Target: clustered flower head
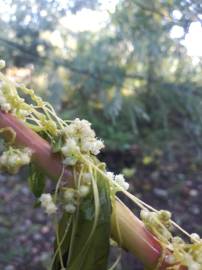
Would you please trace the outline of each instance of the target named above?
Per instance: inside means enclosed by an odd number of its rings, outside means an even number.
[[[75,165],[78,159],[78,157],[80,153],[97,155],[101,152],[100,151],[104,146],[103,142],[99,139],[96,138],[95,133],[92,129],[90,123],[86,120],[81,120],[77,117],[73,122],[63,129],[63,134],[65,138],[65,140],[64,144],[61,149],[61,151],[65,157],[64,164],[69,165]]]
[[[170,230],[172,230],[171,214],[170,212],[165,210],[161,210],[156,212],[151,212],[145,209],[143,210],[141,210],[140,216],[142,220],[148,229],[153,233],[161,240],[164,242],[164,240],[166,241],[171,239],[172,237]]]
[[[75,213],[78,202],[78,198],[82,199],[86,197],[90,192],[91,184],[91,178],[92,178],[90,173],[84,173],[82,174],[81,183],[77,189],[69,188],[65,189],[63,194],[64,200],[63,202],[65,211],[70,214],[71,214]]]
[[[46,213],[50,215],[55,214],[59,208],[63,209],[66,212],[70,214],[74,214],[80,201],[86,197],[90,192],[91,184],[91,176],[90,174],[86,172],[82,174],[80,184],[78,187],[73,188],[69,188],[63,187],[57,196],[54,197],[54,202],[50,193],[43,193],[39,199],[43,208],[44,208]]]
[[[123,175],[121,174],[116,175],[112,172],[107,172],[106,175],[108,179],[112,181],[112,183],[115,183],[119,185],[117,186],[119,186],[125,190],[128,190],[129,188],[129,183],[127,182],[126,181]]]
[[[42,206],[45,210],[45,212],[49,215],[55,214],[57,210],[57,208],[54,202],[53,201],[52,197],[50,193],[43,193],[40,198],[39,200],[40,200]]]
[[[90,173],[86,172],[84,173],[83,173],[81,181],[81,184],[78,189],[78,193],[80,197],[80,198],[84,198],[90,193],[91,183],[92,177]]]
[[[27,116],[34,112],[34,107],[35,107],[32,103],[32,105],[27,104],[24,98],[23,98],[19,95],[19,91],[21,91],[23,95],[29,95],[31,98],[36,104],[37,110],[40,106],[43,107],[43,102],[40,102],[41,98],[40,98],[35,95],[33,90],[28,89],[24,86],[19,84],[15,84],[2,73],[0,71],[0,110],[4,111],[4,112],[8,113],[8,112],[16,116],[20,119],[24,121],[26,121]],[[5,61],[0,59],[0,70],[4,68],[6,65]],[[39,116],[43,117],[44,115],[43,114],[38,112],[38,118]],[[43,125],[43,122],[39,124]],[[47,119],[46,123],[49,121]],[[48,122],[49,126],[51,125]],[[35,113],[35,117],[36,119],[36,115]]]
[[[71,214],[75,213],[76,209],[77,202],[76,201],[76,191],[74,189],[70,188],[69,188],[64,191],[64,209],[67,213]]]
[[[202,270],[202,241],[199,235],[194,233],[190,235],[191,243],[187,243],[181,238],[177,236],[173,237],[170,231],[172,230],[171,213],[168,211],[161,210],[156,212],[151,212],[145,209],[141,211],[140,216],[142,220],[146,226],[163,244],[167,246],[167,247],[172,253],[165,258],[167,263],[171,265],[176,265],[177,270],[177,265],[182,265],[187,266],[188,270]]]
[[[31,160],[32,152],[29,148],[25,148],[19,149],[10,147],[7,151],[4,151],[2,155],[0,157],[0,169],[3,170],[4,170],[10,173],[17,173],[22,166],[29,164]]]
[[[175,262],[179,262],[183,265],[188,266],[186,267],[190,270],[201,270],[202,268],[202,241],[198,235],[194,234],[195,236],[194,235],[195,240],[192,239],[192,234],[191,237],[191,242],[193,243],[186,243],[182,238],[178,237],[173,237],[173,238],[170,245],[170,250],[174,253],[172,254],[175,260]]]
[[[13,88],[11,92],[11,89],[8,82],[2,81],[4,82],[0,82],[0,110],[4,111],[4,112],[8,113],[8,112],[14,115],[15,115],[21,119],[24,120],[29,113],[29,111],[28,107],[25,103],[24,99],[18,96],[16,89]],[[26,106],[26,110],[25,108]]]

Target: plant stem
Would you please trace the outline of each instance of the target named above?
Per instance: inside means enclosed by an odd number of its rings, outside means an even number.
[[[130,209],[119,200],[116,200],[111,219],[111,235],[122,247],[136,256],[142,261],[147,269],[155,269],[162,270],[167,268],[170,266],[165,262],[166,256],[170,253],[168,250],[164,250],[157,239],[147,230],[142,221],[139,220],[130,210]],[[0,129],[6,128],[11,128],[16,133],[15,144],[19,146],[28,147],[33,151],[32,160],[38,166],[52,179],[56,181],[61,174],[63,167],[60,158],[60,156],[52,153],[50,144],[29,128],[21,121],[14,116],[0,111]],[[63,178],[69,186],[73,186],[73,176],[71,170],[64,170]],[[12,134],[8,129],[0,134],[9,140]],[[183,270],[188,269],[180,265],[178,269]],[[118,230],[117,227],[117,222],[118,224]]]

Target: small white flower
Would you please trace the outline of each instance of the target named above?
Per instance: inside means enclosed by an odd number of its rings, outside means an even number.
[[[73,201],[74,200],[75,190],[70,188],[66,189],[68,190],[65,190],[64,195],[65,200],[69,201]]]
[[[188,266],[188,270],[201,270],[201,265],[199,263],[192,261],[194,262],[191,262]]]
[[[183,259],[186,264],[187,265],[189,270],[195,270],[195,269],[191,267],[195,266],[194,263],[193,258],[191,254],[186,253],[185,255],[184,253]]]
[[[124,176],[121,174],[115,176],[115,180],[123,189],[128,190],[129,187],[129,183],[126,182]]]
[[[141,218],[145,224],[149,225],[153,226],[151,225],[156,225],[157,221],[158,223],[158,218],[156,213],[154,212],[150,212],[149,210],[145,209],[143,210],[141,210],[140,215]]]
[[[30,162],[30,158],[27,154],[23,154],[21,157],[21,160],[24,165],[27,164],[31,163]]]
[[[124,182],[122,185],[122,186],[124,190],[128,190],[130,185],[129,184],[128,182]]]
[[[52,197],[50,193],[43,193],[40,198],[39,200],[40,200],[42,207],[46,208],[45,209],[45,212],[49,215],[56,213],[57,209],[57,208],[52,199]]]
[[[9,156],[8,157],[8,161],[7,161],[9,166],[14,167],[16,164],[17,166],[17,164],[19,161],[18,156],[14,154]]]
[[[61,149],[62,152],[65,157],[67,157],[72,154],[78,154],[80,150],[74,138],[68,138],[67,140],[66,138],[65,144]]]
[[[171,265],[175,263],[176,261],[176,259],[174,255],[170,254],[171,255],[167,255],[165,258],[165,262]]]
[[[100,151],[104,146],[103,142],[100,140],[95,140],[91,145],[89,149],[90,149],[90,151],[93,155],[97,155],[101,152]]]
[[[48,204],[45,208],[45,212],[49,215],[51,215],[56,213],[57,209],[56,205],[52,202],[53,203]]]
[[[79,188],[79,193],[81,197],[86,197],[89,193],[90,189],[89,186],[83,185],[82,184]]]
[[[10,148],[10,149],[4,152],[0,158],[0,163],[1,167],[11,173],[17,173],[21,166],[31,163],[30,162],[32,153],[28,148],[18,149]]]
[[[121,174],[119,174],[115,176],[115,180],[117,183],[121,183],[125,182],[125,179],[123,175]]]
[[[193,242],[197,242],[201,240],[199,235],[195,233],[193,233],[189,236],[191,237],[191,241]]]
[[[171,218],[171,213],[168,211],[164,210],[160,210],[158,214],[160,219],[163,221],[169,221]]]
[[[64,206],[66,212],[70,214],[71,214],[75,213],[76,209],[76,206],[74,204],[70,203],[68,204],[66,204],[65,207]]]
[[[75,120],[71,122],[71,124],[64,128],[63,132],[66,136],[67,137],[75,136],[84,137],[93,138],[95,137],[95,133],[91,128],[91,123],[86,120],[81,120],[78,118],[75,119]]]
[[[2,110],[2,111],[7,112],[11,111],[11,105],[8,103],[2,103],[0,106]]]
[[[87,139],[82,139],[81,146],[81,151],[84,152],[89,152],[91,148],[92,141],[91,141]]]
[[[3,165],[7,164],[8,158],[8,157],[4,152],[0,158],[0,164]]]
[[[40,198],[41,199],[39,199],[43,207],[45,207],[52,202],[52,197],[50,193],[43,193]]]
[[[74,135],[74,127],[71,125],[69,125],[63,129],[62,132],[66,137],[69,137]]]
[[[111,180],[112,181],[114,181],[115,176],[113,172],[106,172],[107,178]]]
[[[28,115],[30,113],[26,110],[20,109],[19,112],[20,115],[24,117]]]
[[[11,111],[11,105],[8,103],[6,98],[0,88],[0,106],[1,110],[7,112]]]
[[[1,69],[5,68],[6,64],[6,62],[4,60],[0,59],[0,69]]]
[[[151,214],[150,216],[151,213],[147,210],[141,210],[140,215],[141,219],[145,222],[146,221],[150,218]]]
[[[82,183],[88,185],[92,184],[91,183],[92,176],[91,173],[83,173],[82,179]]]
[[[174,245],[178,246],[179,245],[184,245],[184,241],[181,237],[177,236],[173,237],[172,241]]]
[[[91,123],[89,121],[85,120],[86,119],[81,120],[78,118],[76,118],[72,123],[70,126],[72,125],[77,133],[78,133],[84,137],[89,137],[93,138],[95,135],[94,131],[91,128]]]

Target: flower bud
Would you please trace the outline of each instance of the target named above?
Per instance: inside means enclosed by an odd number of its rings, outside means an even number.
[[[89,187],[85,185],[81,185],[79,188],[79,193],[81,197],[85,197],[89,194],[90,188]]]
[[[66,212],[70,214],[71,214],[75,213],[76,209],[76,206],[73,204],[69,204],[71,203],[67,204],[66,203],[65,207],[64,207]]]
[[[4,60],[0,59],[0,69],[1,69],[5,68],[6,64],[6,62]]]

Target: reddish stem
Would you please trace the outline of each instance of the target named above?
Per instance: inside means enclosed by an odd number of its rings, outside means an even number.
[[[169,266],[165,261],[166,255],[171,253],[167,250],[163,258],[161,258],[162,248],[157,239],[149,232],[141,221],[131,212],[129,208],[120,201],[116,201],[113,211],[111,221],[111,233],[114,239],[124,248],[129,251],[140,259],[148,269],[153,269],[153,268],[161,270],[165,269]],[[52,153],[50,144],[29,128],[21,121],[14,116],[0,111],[0,128],[11,128],[16,133],[15,144],[25,147],[29,147],[33,152],[33,161],[50,177],[56,181],[62,172],[62,162],[61,164],[60,156]],[[65,170],[64,177],[68,181],[68,185],[72,186],[73,184],[72,175],[71,170]],[[5,138],[9,138],[9,132],[2,133]],[[186,267],[180,266],[179,270],[186,270]],[[120,233],[120,235],[117,229],[117,223]]]

